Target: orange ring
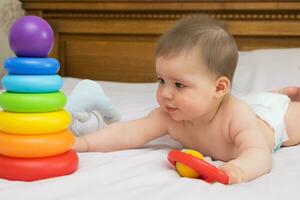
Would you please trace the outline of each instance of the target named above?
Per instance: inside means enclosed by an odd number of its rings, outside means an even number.
[[[70,149],[71,145],[74,143],[74,139],[73,135],[68,129],[57,133],[45,134],[29,135],[11,134],[0,131],[0,154],[7,156],[13,157],[28,158],[33,158],[50,156],[63,153]]]

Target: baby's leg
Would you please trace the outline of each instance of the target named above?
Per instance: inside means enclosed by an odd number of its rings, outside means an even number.
[[[300,143],[300,103],[298,100],[297,102],[293,101],[289,103],[289,105],[285,118],[285,120],[286,128],[289,139],[283,143],[283,146],[292,146]]]

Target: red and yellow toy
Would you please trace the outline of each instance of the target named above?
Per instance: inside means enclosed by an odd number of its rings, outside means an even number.
[[[228,184],[228,182],[229,178],[227,174],[213,165],[212,165],[205,161],[203,155],[200,153],[196,151],[188,149],[186,149],[182,151],[177,150],[173,150],[169,152],[168,157],[169,162],[174,166],[175,166],[179,174],[184,177],[195,178],[200,178],[210,183],[215,182],[219,182],[224,184]]]

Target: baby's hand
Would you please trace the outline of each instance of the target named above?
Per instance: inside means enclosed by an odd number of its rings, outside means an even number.
[[[81,137],[75,137],[75,141],[72,147],[71,148],[77,152],[87,152],[88,150],[88,145],[86,141]]]
[[[220,169],[224,171],[229,177],[229,184],[234,184],[243,182],[247,182],[247,176],[244,171],[240,168],[230,163],[225,163],[224,165],[220,166]]]

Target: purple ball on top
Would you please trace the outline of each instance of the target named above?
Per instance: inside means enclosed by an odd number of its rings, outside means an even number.
[[[24,16],[16,21],[12,26],[9,33],[9,43],[12,50],[18,57],[47,57],[53,47],[54,41],[54,34],[52,29],[50,25],[43,19],[39,17],[35,16]]]

